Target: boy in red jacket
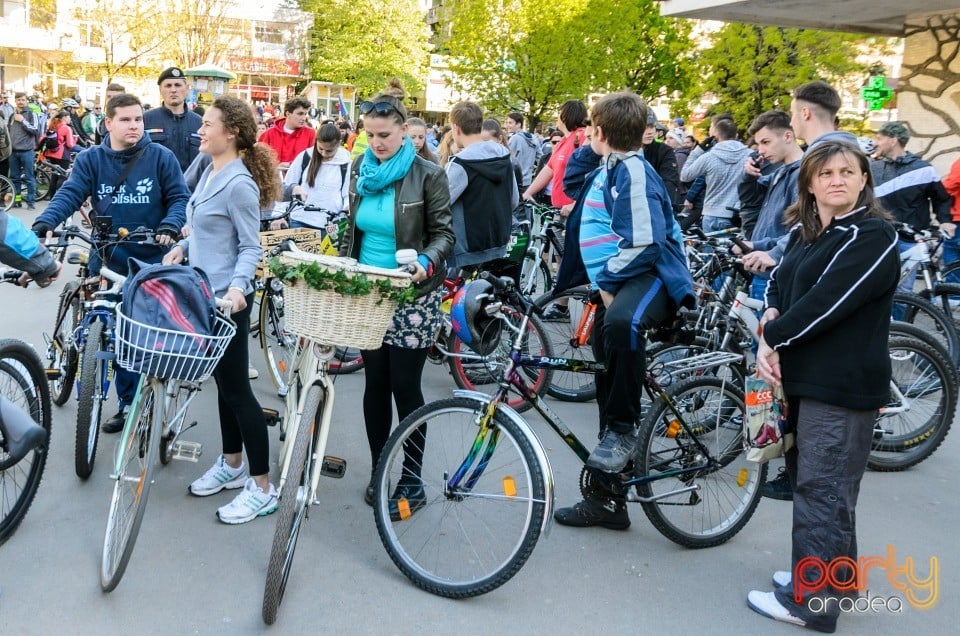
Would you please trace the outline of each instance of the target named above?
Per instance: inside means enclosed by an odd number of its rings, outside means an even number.
[[[307,114],[311,105],[309,101],[303,98],[295,98],[286,102],[284,106],[284,117],[276,120],[273,126],[263,133],[259,141],[268,145],[277,153],[280,169],[285,170],[289,167],[290,162],[302,151],[313,147],[316,133],[314,129],[307,125]]]

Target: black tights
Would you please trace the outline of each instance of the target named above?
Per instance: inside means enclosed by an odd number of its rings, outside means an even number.
[[[266,423],[262,409],[251,388],[248,374],[249,360],[248,353],[249,331],[249,318],[253,297],[252,293],[246,297],[247,307],[231,316],[237,327],[236,334],[229,343],[224,355],[213,372],[218,390],[218,405],[224,454],[240,453],[246,448],[249,473],[252,477],[269,473],[269,443]]]
[[[372,462],[371,470],[375,469],[390,433],[392,422],[391,394],[396,405],[399,422],[425,403],[421,387],[422,374],[427,355],[427,349],[405,349],[385,344],[378,349],[362,351],[366,381],[363,399],[364,418]],[[408,458],[417,466],[422,458],[422,441],[415,444],[418,448],[416,456]]]

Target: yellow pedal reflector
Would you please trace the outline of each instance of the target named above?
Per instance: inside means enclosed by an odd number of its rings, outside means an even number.
[[[503,477],[502,481],[504,494],[508,497],[515,497],[517,494],[517,490],[515,481],[513,477],[508,475]]]
[[[667,426],[666,432],[666,436],[670,438],[675,438],[679,432],[681,427],[678,420],[671,420]]]
[[[742,487],[746,484],[748,475],[747,469],[741,468],[738,473],[737,480],[737,486]]]
[[[399,515],[401,520],[404,521],[410,518],[412,513],[411,512],[409,501],[405,498],[402,498],[397,501],[397,507]]]

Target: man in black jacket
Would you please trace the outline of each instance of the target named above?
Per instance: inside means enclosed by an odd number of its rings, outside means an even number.
[[[643,151],[644,157],[651,165],[663,181],[671,198],[671,202],[676,207],[680,202],[678,195],[680,180],[675,151],[665,143],[660,143],[656,141],[657,132],[656,127],[657,122],[655,113],[650,108],[648,117],[647,126],[643,139]]]

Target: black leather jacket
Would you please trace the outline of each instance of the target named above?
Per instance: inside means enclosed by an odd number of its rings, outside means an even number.
[[[433,266],[433,275],[418,285],[418,297],[423,295],[439,286],[445,277],[446,268],[445,261],[452,251],[455,239],[453,230],[448,180],[444,171],[438,166],[417,156],[405,177],[395,183],[395,236],[397,249],[413,249],[429,258]],[[340,250],[341,256],[359,257],[362,233],[356,231],[355,224],[356,213],[362,198],[357,191],[356,186],[363,154],[354,160],[351,169],[348,224]]]

